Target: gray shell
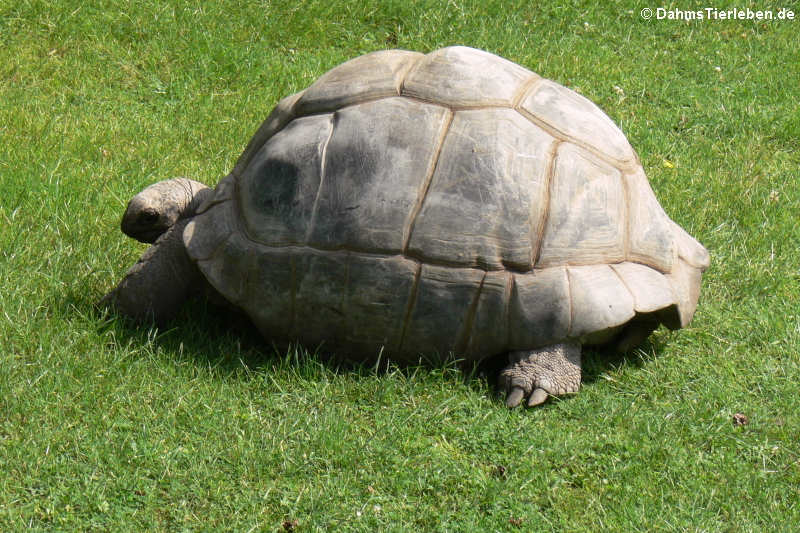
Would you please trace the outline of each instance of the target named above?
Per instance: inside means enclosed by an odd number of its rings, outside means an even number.
[[[420,353],[449,353],[475,360],[511,350],[531,349],[572,338],[588,343],[618,329],[637,315],[650,314],[672,329],[688,324],[697,304],[701,272],[709,265],[707,250],[667,217],[654,196],[637,157],[621,131],[597,106],[578,94],[495,55],[464,47],[448,47],[425,55],[399,50],[376,52],[351,60],[329,71],[306,90],[281,100],[250,142],[231,174],[222,180],[184,232],[185,246],[211,284],[231,302],[244,310],[267,337],[337,348],[359,359],[379,354],[416,361]]]

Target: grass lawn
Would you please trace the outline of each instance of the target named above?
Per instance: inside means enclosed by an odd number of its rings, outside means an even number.
[[[792,531],[800,521],[800,153],[800,5],[793,20],[644,20],[638,2],[411,1],[205,2],[0,0],[0,531],[766,531]],[[393,47],[425,51],[461,43],[499,54],[589,96],[621,126],[640,156],[657,196],[669,215],[711,251],[696,318],[685,331],[659,330],[644,347],[624,357],[587,353],[581,393],[534,410],[507,410],[482,373],[467,376],[449,364],[406,369],[334,366],[300,349],[278,352],[251,331],[200,303],[184,311],[168,330],[139,327],[94,312],[93,303],[115,284],[146,247],[122,236],[117,225],[127,200],[149,183],[183,174],[213,185],[227,173],[259,124],[280,97],[303,88],[328,69],[361,53]],[[775,9],[770,3],[719,1],[717,8]],[[748,424],[735,425],[735,413],[745,414]]]

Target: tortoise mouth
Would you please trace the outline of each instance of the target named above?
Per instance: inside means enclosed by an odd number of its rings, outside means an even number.
[[[146,231],[139,232],[137,235],[133,236],[138,241],[143,243],[152,244],[162,235],[166,232],[166,228],[161,228],[157,229],[153,229]]]
[[[157,227],[151,226],[144,228],[134,225],[125,224],[122,228],[123,233],[136,240],[143,243],[152,244],[170,228],[164,227],[159,226]]]
[[[122,218],[120,228],[123,233],[141,242],[152,244],[171,226],[166,219],[153,210],[147,209],[136,209],[129,206]]]

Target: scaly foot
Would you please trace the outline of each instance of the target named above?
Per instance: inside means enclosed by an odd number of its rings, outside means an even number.
[[[574,342],[567,342],[553,345],[535,350],[509,352],[509,364],[499,375],[499,386],[506,391],[506,403],[509,408],[515,408],[526,397],[528,407],[542,404],[548,397],[578,392],[580,386],[581,372],[581,345]]]

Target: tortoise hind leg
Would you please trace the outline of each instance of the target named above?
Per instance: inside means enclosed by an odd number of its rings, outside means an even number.
[[[525,397],[529,407],[543,403],[548,397],[577,392],[580,386],[581,374],[581,345],[574,342],[565,342],[534,350],[509,352],[509,364],[499,375],[499,384],[506,392],[506,403],[509,408],[517,407]]]
[[[656,330],[660,324],[657,319],[647,315],[645,315],[640,318],[631,321],[613,341],[613,346],[616,351],[625,353],[630,351],[644,342],[652,332]]]

